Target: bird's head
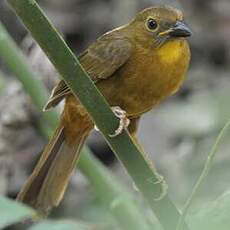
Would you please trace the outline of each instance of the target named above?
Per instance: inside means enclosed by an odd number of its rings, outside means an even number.
[[[139,13],[137,15],[134,20],[130,23],[128,27],[130,31],[136,42],[140,43],[144,46],[150,46],[156,48],[161,46],[168,41],[174,39],[179,39],[191,36],[192,33],[188,26],[185,24],[182,12],[174,8],[167,6],[157,6],[151,7],[146,9]]]

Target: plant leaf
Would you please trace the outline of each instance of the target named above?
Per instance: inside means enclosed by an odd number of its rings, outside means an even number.
[[[0,197],[0,229],[1,229],[10,225],[13,224],[17,223],[26,219],[33,216],[35,213],[33,210],[15,201],[8,199],[4,197]]]

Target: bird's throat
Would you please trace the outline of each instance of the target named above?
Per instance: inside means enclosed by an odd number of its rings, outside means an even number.
[[[178,58],[179,60],[184,53],[185,47],[186,45],[187,47],[187,41],[183,39],[176,39],[178,40],[173,40],[169,41],[159,48],[158,53],[158,55],[162,63],[169,64],[171,64],[177,62]]]

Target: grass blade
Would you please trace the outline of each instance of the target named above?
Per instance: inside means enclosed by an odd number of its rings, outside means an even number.
[[[10,225],[15,224],[26,219],[35,215],[35,212],[31,209],[30,208],[18,203],[4,197],[0,197],[0,229],[2,229]]]

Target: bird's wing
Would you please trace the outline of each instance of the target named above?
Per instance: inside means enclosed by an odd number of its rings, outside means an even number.
[[[116,37],[112,37],[106,34],[100,38],[94,43],[84,52],[79,56],[79,61],[90,77],[95,83],[99,81],[107,78],[114,74],[119,68],[125,64],[131,55],[132,45],[127,39]],[[49,100],[43,110],[47,110],[55,106],[67,95],[72,92],[71,91],[62,79],[58,84],[53,90]]]
[[[132,47],[131,43],[127,40],[119,38],[113,38],[105,36],[99,39],[84,52],[80,57],[80,61],[82,65],[89,75],[94,82],[96,82],[102,79],[105,79],[109,77],[124,64],[126,63],[130,56]]]

